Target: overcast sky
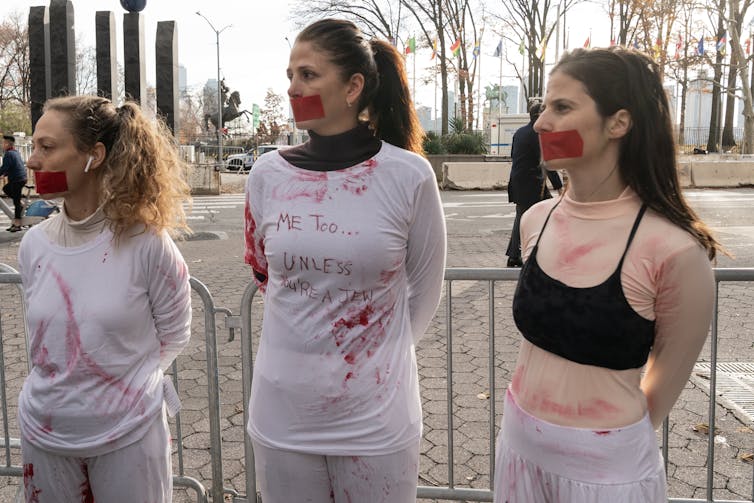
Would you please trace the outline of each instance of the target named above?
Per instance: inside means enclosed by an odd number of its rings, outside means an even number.
[[[241,107],[251,109],[253,102],[262,105],[267,89],[272,88],[277,94],[285,94],[288,84],[285,71],[288,62],[289,44],[293,42],[297,33],[290,18],[291,0],[217,0],[211,3],[204,0],[147,0],[144,15],[147,82],[154,86],[154,41],[157,21],[172,20],[177,21],[179,62],[186,68],[188,86],[201,87],[209,79],[215,79],[217,72],[216,47],[216,34],[206,21],[195,13],[199,11],[208,18],[216,30],[220,30],[220,73],[231,90],[239,90],[242,101]],[[75,14],[76,37],[86,45],[93,47],[95,43],[95,13],[99,10],[115,12],[118,57],[122,64],[122,22],[125,11],[118,0],[72,0]],[[586,18],[594,27],[569,27],[570,47],[580,47],[591,32],[592,45],[607,45],[609,41],[607,17],[599,7],[592,3],[580,7],[569,15],[569,24]],[[498,82],[500,73],[500,59],[491,57],[499,40],[488,26],[482,44],[481,87]],[[420,49],[416,56],[416,104],[434,107],[435,93],[433,83],[422,85],[421,78],[425,73],[424,67],[430,64],[430,50]],[[50,5],[48,0],[1,0],[0,5],[0,18],[17,11],[26,19],[30,5]],[[413,55],[407,60],[407,72],[413,85]],[[554,47],[548,47],[548,63],[555,63]],[[506,64],[502,68],[502,76],[512,76],[513,69]],[[513,83],[512,78],[504,77],[504,83]],[[514,47],[508,51],[518,57]]]

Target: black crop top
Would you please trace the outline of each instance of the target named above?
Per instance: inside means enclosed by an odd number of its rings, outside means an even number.
[[[654,341],[654,321],[641,317],[629,304],[624,294],[621,282],[621,270],[627,252],[646,209],[646,205],[642,206],[633,225],[625,249],[616,269],[603,283],[592,287],[582,288],[571,287],[547,275],[538,265],[537,256],[539,241],[552,213],[559,202],[549,212],[536,243],[521,272],[513,302],[513,316],[518,329],[529,342],[545,350],[575,362],[618,370],[640,368],[645,364]]]

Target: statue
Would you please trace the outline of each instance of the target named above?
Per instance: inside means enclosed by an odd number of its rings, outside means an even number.
[[[129,12],[140,12],[145,8],[146,4],[146,0],[120,0],[120,3],[123,8]]]
[[[242,115],[249,121],[249,116],[253,116],[250,111],[244,109],[240,109],[239,105],[241,104],[240,93],[234,90],[228,97],[227,95],[230,90],[225,83],[223,78],[220,83],[220,88],[222,108],[222,124],[218,128],[217,119],[217,113],[211,114],[207,112],[204,117],[205,130],[209,130],[209,123],[211,122],[215,129],[223,128],[226,122],[229,122]]]

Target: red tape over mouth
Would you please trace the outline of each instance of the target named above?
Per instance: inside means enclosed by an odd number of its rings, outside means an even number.
[[[66,175],[64,171],[51,172],[43,171],[34,171],[36,190],[37,194],[50,194],[66,192],[68,189]]]
[[[323,118],[325,116],[322,101],[320,95],[311,95],[311,96],[292,98],[291,97],[290,102],[295,121],[298,122],[302,122],[310,120]]]
[[[568,131],[548,132],[543,132],[539,134],[539,139],[543,162],[556,159],[577,158],[583,156],[583,141],[577,130],[566,130]]]

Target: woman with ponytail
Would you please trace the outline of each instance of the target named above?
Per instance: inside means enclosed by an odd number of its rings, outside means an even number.
[[[445,261],[445,224],[435,176],[427,160],[420,156],[422,135],[410,96],[402,57],[389,43],[368,39],[349,21],[327,19],[310,24],[298,36],[291,52],[288,69],[290,102],[298,128],[309,130],[309,142],[260,156],[248,177],[245,227],[246,257],[265,300],[261,342],[255,364],[247,429],[253,443],[257,477],[265,503],[308,501],[316,503],[365,502],[407,503],[415,501],[422,422],[415,349],[433,317],[440,297]]]
[[[137,105],[129,102],[118,108],[104,97],[74,96],[48,100],[33,134],[33,151],[26,164],[34,171],[37,191],[42,198],[63,198],[62,212],[29,230],[20,244],[18,261],[24,287],[31,367],[20,394],[19,411],[26,500],[40,503],[93,501],[124,503],[137,501],[170,502],[172,497],[170,434],[165,414],[174,412],[175,390],[163,373],[190,340],[191,311],[189,276],[185,262],[169,234],[186,227],[182,204],[190,195],[174,140],[165,126],[148,120]]]
[[[567,171],[569,182],[563,197],[538,203],[521,217],[521,241],[525,259],[513,301],[513,316],[523,338],[515,371],[505,397],[505,409],[496,452],[495,502],[630,503],[666,503],[666,474],[657,448],[655,431],[670,411],[684,387],[707,336],[713,311],[714,281],[711,263],[721,246],[684,200],[678,178],[670,110],[657,64],[641,52],[613,46],[608,49],[577,49],[565,54],[551,71],[542,113],[535,124],[546,169]]]

